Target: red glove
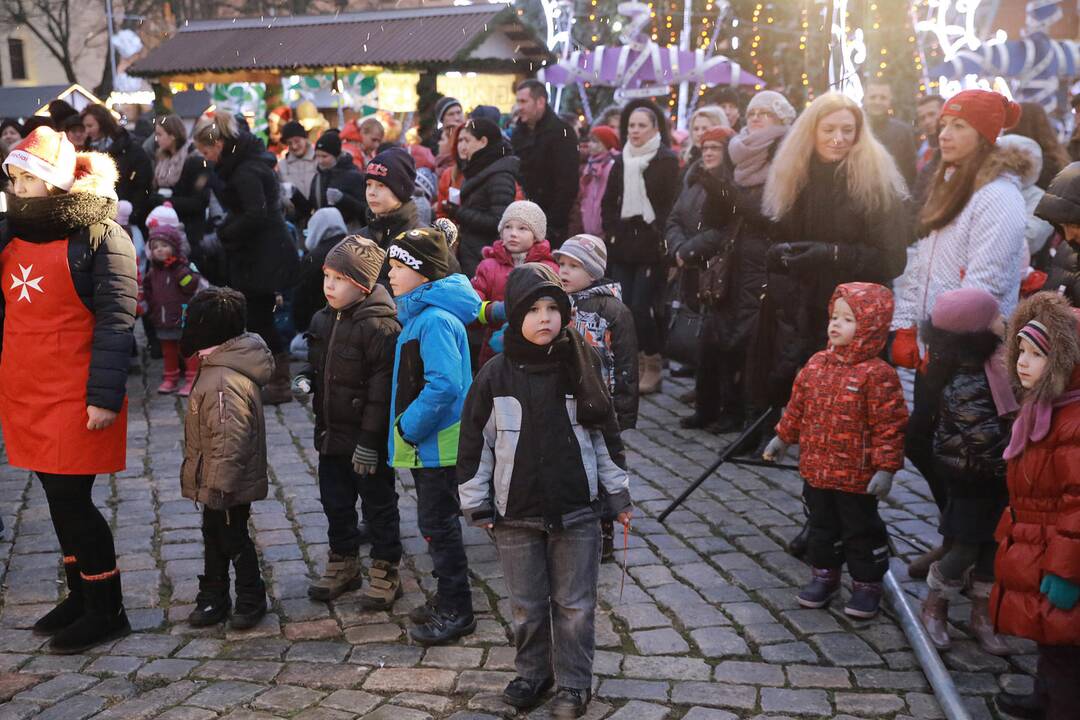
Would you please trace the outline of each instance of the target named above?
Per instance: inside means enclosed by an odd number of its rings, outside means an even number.
[[[891,352],[893,364],[897,366],[912,369],[918,368],[920,363],[920,356],[917,341],[917,329],[913,326],[895,331]]]

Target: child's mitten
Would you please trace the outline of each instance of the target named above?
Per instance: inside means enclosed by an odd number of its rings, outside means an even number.
[[[1065,579],[1050,572],[1043,577],[1040,587],[1040,592],[1047,596],[1050,603],[1058,609],[1066,611],[1072,610],[1080,599],[1080,585]]]
[[[499,330],[493,333],[489,341],[489,346],[495,354],[500,354],[504,352],[504,336],[506,325],[504,324]]]
[[[776,436],[768,443],[763,453],[763,459],[772,462],[777,462],[783,459],[788,449],[789,445]]]
[[[375,450],[358,445],[355,449],[352,459],[353,468],[358,474],[363,476],[372,474],[376,471],[378,462],[378,456]]]
[[[893,364],[899,367],[914,369],[920,365],[920,355],[917,340],[917,332],[915,327],[901,329],[896,331],[892,342],[891,357]]]
[[[866,489],[867,494],[874,495],[880,500],[884,499],[888,495],[891,490],[894,474],[886,471],[877,471],[872,477]]]

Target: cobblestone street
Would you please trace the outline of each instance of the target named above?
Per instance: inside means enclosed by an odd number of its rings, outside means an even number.
[[[307,600],[306,587],[326,558],[326,523],[318,498],[310,411],[298,402],[267,410],[271,497],[253,505],[252,525],[272,597],[271,613],[254,631],[194,630],[185,625],[203,564],[198,509],[179,495],[182,402],[156,393],[160,361],[147,374],[131,376],[128,470],[108,481],[100,477],[94,495],[114,528],[132,635],[87,655],[51,656],[28,628],[62,596],[60,556],[40,485],[29,473],[4,466],[0,472],[0,508],[6,528],[0,547],[3,582],[0,619],[0,720],[38,717],[51,720],[93,718],[190,720],[260,718],[407,720],[487,718],[514,714],[497,696],[514,674],[506,593],[494,547],[482,531],[466,529],[476,608],[480,613],[477,632],[458,645],[426,649],[408,642],[406,613],[434,590],[423,540],[417,535],[414,492],[407,476],[401,478],[402,527],[407,557],[402,573],[406,592],[390,614],[363,612],[350,592],[329,606]],[[628,570],[620,602],[620,565],[602,566],[595,685],[588,720],[731,720],[735,718],[943,718],[898,624],[888,615],[860,623],[845,617],[838,601],[830,611],[801,610],[793,597],[809,571],[781,548],[803,520],[799,478],[792,471],[724,466],[662,525],[654,519],[714,457],[724,442],[703,432],[672,430],[688,409],[676,399],[689,384],[668,379],[663,394],[643,399],[640,428],[625,434],[637,511],[626,559]],[[966,635],[968,604],[952,608],[957,643],[944,657],[975,718],[995,718],[990,697],[1004,686],[1014,691],[1030,688],[1035,646],[1013,639],[1016,654],[1004,659],[983,654]],[[904,536],[929,544],[937,539],[935,509],[921,480],[904,472],[882,511],[902,553],[917,553]],[[903,557],[893,559],[894,573],[906,580]],[[912,594],[926,592],[923,584],[909,583]],[[531,717],[547,717],[542,706]]]

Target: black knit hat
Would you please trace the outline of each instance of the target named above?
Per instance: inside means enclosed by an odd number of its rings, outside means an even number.
[[[336,129],[331,129],[326,131],[321,135],[316,144],[315,150],[325,152],[336,157],[340,156],[342,148],[341,137]]]
[[[435,119],[438,126],[442,126],[442,119],[446,112],[446,111],[455,106],[462,107],[460,101],[452,97],[443,97],[438,100],[435,107]]]
[[[307,138],[308,136],[307,132],[299,122],[295,121],[291,121],[282,126],[280,138],[283,142],[295,137],[302,137]]]
[[[198,292],[189,302],[186,308],[180,342],[180,351],[184,357],[191,357],[201,350],[219,345],[244,333],[246,325],[246,301],[242,294],[230,288],[218,287],[211,287]]]
[[[395,237],[387,252],[388,259],[398,261],[414,270],[431,281],[442,279],[450,274],[450,259],[446,239],[442,232],[434,228],[419,228],[402,233]]]
[[[412,197],[415,187],[416,174],[415,163],[410,153],[400,147],[392,147],[377,154],[366,166],[366,180],[374,180],[387,186],[399,201],[405,203]]]
[[[348,278],[367,293],[371,291],[378,279],[385,259],[386,253],[373,241],[358,235],[351,235],[342,240],[329,251],[324,262],[324,267],[335,271]]]

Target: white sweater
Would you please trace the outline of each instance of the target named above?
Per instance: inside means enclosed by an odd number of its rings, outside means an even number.
[[[904,274],[896,282],[897,294],[891,328],[895,330],[919,325],[929,317],[938,296],[945,292],[964,287],[984,288],[998,300],[1002,314],[1007,318],[1016,307],[1021,279],[1021,265],[1026,246],[1025,233],[1027,218],[1025,202],[1020,190],[1020,179],[1013,173],[1004,173],[977,190],[957,217],[948,225],[919,240],[911,250]]]

